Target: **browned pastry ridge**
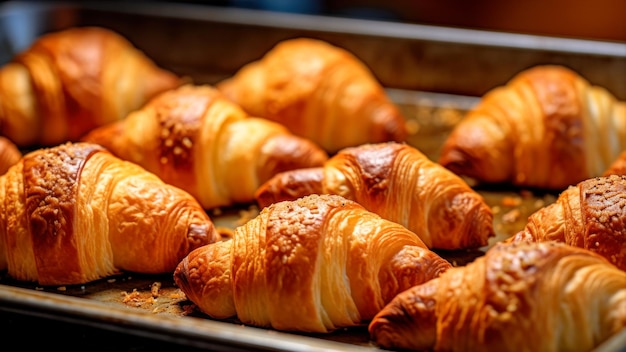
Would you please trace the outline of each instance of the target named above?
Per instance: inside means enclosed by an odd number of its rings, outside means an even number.
[[[601,176],[618,175],[626,175],[626,151],[624,151],[612,162],[604,172]]]
[[[284,126],[266,119],[248,116],[240,107],[224,97],[217,89],[208,85],[193,85],[189,84],[160,94],[123,120],[97,128],[88,133],[82,140],[102,145],[118,157],[134,162],[159,176],[166,182],[186,190],[200,201],[205,209],[253,202],[256,189],[264,182],[281,171],[322,165],[328,156],[324,150],[312,142],[289,132]]]
[[[193,249],[220,240],[220,236],[206,212],[192,196],[178,188],[164,183],[155,175],[134,164],[115,157],[100,146],[86,143],[68,143],[54,147],[36,150],[27,154],[5,174],[0,177],[0,270],[6,270],[10,276],[18,280],[36,282],[42,285],[59,285],[82,284],[125,271],[149,274],[159,274],[173,272],[177,264]]]
[[[559,241],[595,252],[605,257],[612,263],[622,269],[626,271],[626,176],[611,175],[586,180],[570,187],[559,195],[556,202],[542,208],[530,215],[525,228],[506,241]]]
[[[324,333],[344,327],[363,325],[399,292],[437,277],[451,267],[450,263],[426,247],[416,234],[396,223],[385,220],[366,210],[359,204],[336,195],[310,195],[297,200],[277,203],[263,209],[260,214],[235,230],[232,239],[204,246],[191,252],[174,271],[175,283],[199,309],[211,317],[221,319],[236,317],[245,324],[289,331]]]
[[[323,41],[309,38],[297,38],[282,41],[267,52],[265,56],[242,67],[231,77],[217,83],[216,87],[250,114],[276,121],[288,127],[292,132],[315,142],[332,155],[341,148],[368,143],[391,141],[405,141],[407,137],[406,121],[400,110],[389,98],[385,90],[367,66],[358,58],[346,50]]]
[[[20,147],[54,146],[67,141],[77,141],[87,130],[123,118],[130,112],[140,107],[155,94],[180,85],[181,79],[174,74],[157,66],[154,62],[122,36],[108,29],[96,27],[75,27],[42,35],[28,48],[15,56],[11,62],[0,68],[0,135],[6,136]]]
[[[373,343],[385,349],[432,351],[591,351],[626,326],[626,273],[608,262],[605,258],[587,250],[557,242],[497,244],[480,257],[466,266],[452,268],[437,278],[399,294],[373,318],[369,326],[370,337]]]
[[[559,191],[586,179],[601,175],[626,147],[626,103],[618,100],[604,88],[592,85],[577,73],[565,67],[554,65],[541,65],[522,71],[507,83],[488,92],[453,130],[444,143],[438,162],[458,174],[472,178],[480,183],[497,183]]]
[[[478,248],[488,244],[488,239],[494,235],[492,211],[481,195],[476,192],[461,178],[442,166],[432,161],[417,149],[405,143],[386,142],[345,148],[333,156],[321,167],[289,171],[278,174],[264,184],[256,191],[255,198],[261,208],[275,202],[293,199],[314,193],[337,194],[360,203],[367,209],[386,219],[396,222],[417,233],[429,248],[445,249]]]
[[[0,175],[6,173],[10,167],[18,163],[22,156],[22,153],[16,145],[9,139],[0,135]]]

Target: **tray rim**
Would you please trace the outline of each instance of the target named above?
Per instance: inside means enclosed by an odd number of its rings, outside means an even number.
[[[96,328],[179,344],[186,347],[207,348],[221,347],[229,351],[236,347],[242,350],[301,351],[329,351],[345,352],[371,350],[381,350],[374,346],[362,346],[273,330],[241,325],[193,316],[176,316],[169,314],[158,314],[143,310],[81,297],[41,291],[4,284],[0,284],[0,310],[35,317],[44,318],[71,323],[76,323]]]

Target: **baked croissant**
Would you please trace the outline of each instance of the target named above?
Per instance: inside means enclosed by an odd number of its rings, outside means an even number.
[[[222,319],[237,317],[242,323],[279,330],[324,333],[341,328],[364,324],[398,293],[416,285],[437,277],[451,267],[450,263],[427,248],[415,234],[398,224],[385,220],[366,210],[359,204],[335,195],[310,195],[297,200],[277,203],[262,210],[258,216],[235,229],[232,239],[204,246],[191,252],[178,266],[174,273],[175,283],[200,310],[213,318]]]
[[[5,174],[0,177],[0,270],[7,270],[8,275],[18,280],[37,282],[41,285],[59,285],[82,284],[125,271],[149,274],[172,273],[177,264],[193,249],[220,240],[220,236],[207,214],[192,196],[178,188],[166,184],[155,175],[134,164],[115,157],[100,146],[86,143],[67,143],[54,147],[36,150],[27,154]]]
[[[474,191],[463,179],[429,159],[417,149],[405,143],[386,142],[345,148],[333,156],[321,167],[289,171],[278,174],[261,186],[254,195],[260,208],[278,201],[293,199],[314,193],[337,194],[360,203],[367,209],[386,219],[397,222],[418,234],[428,247],[447,250],[482,247],[488,244],[488,239],[494,235],[492,211],[480,194]]]
[[[498,87],[487,93],[478,104],[452,131],[444,143],[438,162],[458,174],[466,176],[480,183],[498,183],[549,190],[562,190],[583,180],[601,175],[609,165],[626,147],[626,103],[618,100],[603,87],[593,86],[574,71],[561,66],[546,65],[531,68],[520,73],[504,86]]]
[[[370,338],[373,343],[385,349],[443,351],[591,351],[626,326],[626,272],[620,270],[600,256],[587,250],[557,242],[497,244],[476,260],[465,266],[452,268],[437,278],[399,294],[373,318],[369,326]]]
[[[0,135],[6,136],[20,147],[54,146],[67,141],[77,141],[87,130],[123,118],[130,112],[142,106],[149,98],[162,91],[176,87],[182,82],[175,74],[157,66],[154,62],[122,36],[108,29],[96,27],[76,27],[42,35],[28,48],[15,56],[11,62],[0,68]]]
[[[519,241],[559,241],[571,245],[584,248],[606,257],[611,263],[626,271],[626,176],[611,175],[589,179],[570,187],[559,195],[556,202],[542,208],[530,215],[524,229],[506,241],[512,242]]]
[[[309,38],[297,38],[280,42],[261,58],[242,67],[233,76],[215,84],[219,89],[251,115],[263,117],[283,124],[292,132],[315,142],[331,154],[343,148],[368,143],[391,141],[405,141],[407,137],[406,121],[400,110],[389,98],[384,89],[366,65],[356,57],[344,49],[323,41]]]
[[[0,175],[6,173],[10,167],[17,163],[22,158],[22,153],[16,145],[9,139],[0,135]]]
[[[83,141],[100,144],[120,158],[134,162],[159,176],[166,182],[182,188],[198,199],[205,209],[254,202],[254,193],[261,184],[278,172],[304,167],[320,166],[329,157],[324,150],[312,142],[291,133],[282,125],[262,118],[250,117],[238,106],[227,99],[216,89],[208,85],[185,85],[175,89],[162,93],[123,120],[93,130],[83,137]]]

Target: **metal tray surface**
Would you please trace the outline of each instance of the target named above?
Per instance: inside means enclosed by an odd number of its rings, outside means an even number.
[[[232,74],[242,65],[261,56],[280,40],[300,36],[320,38],[352,51],[366,63],[386,87],[390,96],[403,111],[412,127],[409,142],[433,159],[438,157],[439,149],[450,130],[488,89],[503,83],[520,70],[537,64],[552,63],[564,64],[583,74],[593,83],[605,86],[617,96],[626,100],[626,44],[489,32],[397,23],[268,12],[189,4],[126,2],[9,2],[0,4],[0,64],[4,64],[43,33],[73,26],[98,25],[118,31],[162,66],[201,83],[212,84]],[[39,287],[34,284],[18,282],[0,274],[0,316],[33,318],[55,324],[65,323],[140,337],[189,350],[240,351],[350,351],[379,350],[369,341],[366,326],[317,335],[287,333],[245,326],[236,321],[215,321],[199,313],[174,284],[171,275],[150,276],[125,273],[118,276],[83,285],[60,287]],[[494,224],[497,235],[486,248],[473,251],[439,252],[455,265],[464,265],[482,254],[491,245],[521,230],[530,214],[555,200],[558,195],[521,189],[484,189],[477,189],[494,211]],[[232,229],[259,211],[254,205],[243,205],[209,213],[219,228]],[[626,350],[626,331],[606,342],[597,351]]]

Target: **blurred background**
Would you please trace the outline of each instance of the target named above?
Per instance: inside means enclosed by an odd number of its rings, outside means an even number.
[[[197,0],[187,2],[278,11],[318,14],[343,17],[362,18],[447,26],[476,29],[482,29],[543,35],[617,41],[626,41],[626,0],[602,0],[588,1],[566,0],[535,0],[513,1],[490,0],[312,0]]]

